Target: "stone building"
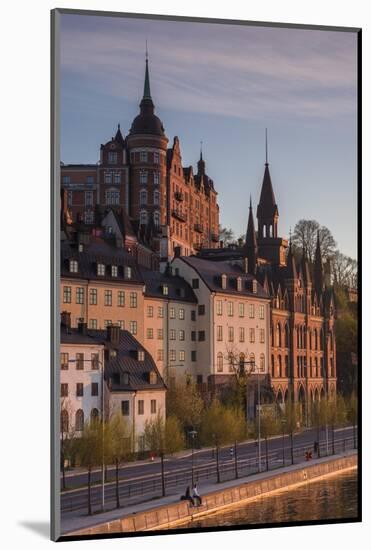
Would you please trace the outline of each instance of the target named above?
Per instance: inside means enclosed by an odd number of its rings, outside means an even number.
[[[219,210],[214,182],[207,174],[204,160],[201,153],[195,174],[192,166],[183,167],[179,137],[174,138],[172,147],[168,148],[168,140],[162,122],[155,113],[155,107],[151,96],[148,60],[146,58],[144,90],[139,113],[134,119],[127,135],[123,136],[120,125],[111,140],[101,145],[99,161],[95,164],[61,164],[61,185],[66,194],[66,212],[71,222],[84,223],[89,226],[98,225],[109,210],[114,209],[124,225],[131,225],[139,242],[149,245],[164,265],[173,255],[175,247],[180,246],[183,255],[189,255],[204,247],[217,247],[219,239]]]

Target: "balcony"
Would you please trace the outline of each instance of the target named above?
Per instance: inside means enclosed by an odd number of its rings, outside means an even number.
[[[214,242],[218,242],[219,240],[219,234],[213,233],[211,233],[211,240]]]
[[[202,234],[203,232],[203,228],[201,224],[196,223],[195,225],[194,223],[194,230],[199,233]]]
[[[183,222],[186,222],[187,220],[187,215],[184,213],[176,209],[173,209],[172,212],[172,216],[179,220]]]
[[[177,201],[182,202],[184,200],[184,196],[182,192],[177,192],[179,191],[175,192],[174,191],[174,196]]]

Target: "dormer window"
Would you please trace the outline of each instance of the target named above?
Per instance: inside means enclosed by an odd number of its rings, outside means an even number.
[[[162,287],[163,295],[168,295],[168,285],[163,285]]]
[[[124,271],[124,275],[125,279],[131,279],[132,277],[132,268],[129,266],[125,266]]]
[[[252,291],[255,295],[257,292],[257,281],[255,280],[253,280],[252,285]]]
[[[149,383],[152,384],[157,384],[157,373],[155,371],[151,371],[149,374]]]
[[[72,273],[77,273],[78,271],[78,264],[77,260],[70,260],[69,263],[69,271]]]
[[[127,372],[125,372],[121,374],[121,383],[124,385],[128,385],[129,383],[129,373]]]
[[[145,359],[145,352],[142,350],[138,350],[138,361],[144,361]]]
[[[101,263],[98,263],[97,266],[97,275],[100,276],[104,276],[105,274],[105,265]]]
[[[222,274],[221,279],[221,283],[222,289],[226,289],[227,285],[227,276],[226,274]]]
[[[118,275],[118,267],[114,265],[112,265],[111,268],[111,276],[113,277],[117,277]]]
[[[242,289],[242,281],[241,277],[237,277],[237,291],[241,291]]]

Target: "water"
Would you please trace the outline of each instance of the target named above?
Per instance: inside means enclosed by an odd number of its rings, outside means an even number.
[[[343,473],[327,477],[319,481],[307,483],[296,488],[285,490],[270,496],[263,497],[238,507],[234,507],[222,512],[212,514],[176,527],[183,528],[200,528],[220,526],[245,525],[298,521],[357,518],[357,470],[354,469]]]

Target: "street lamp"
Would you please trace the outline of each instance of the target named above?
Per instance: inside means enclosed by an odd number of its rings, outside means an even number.
[[[192,444],[192,483],[192,488],[194,485],[194,438],[196,437],[197,433],[197,431],[193,429],[189,431],[189,435],[191,436]]]
[[[284,418],[283,417],[281,421],[282,425],[282,448],[283,464],[283,468],[285,465],[285,429],[286,419]]]

